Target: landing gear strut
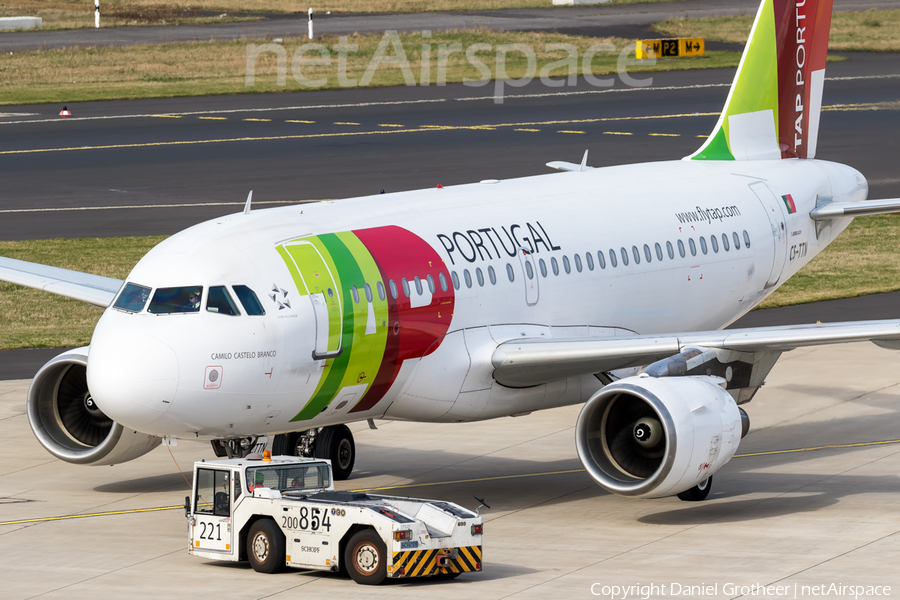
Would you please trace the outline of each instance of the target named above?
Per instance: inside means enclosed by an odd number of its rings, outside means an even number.
[[[329,459],[332,465],[334,479],[338,481],[348,479],[355,463],[355,445],[352,433],[346,425],[341,424],[322,428],[277,435],[273,442],[273,454],[311,457]]]
[[[217,457],[242,458],[249,454],[256,444],[258,439],[257,437],[249,437],[245,438],[216,439],[211,441],[212,448]]]

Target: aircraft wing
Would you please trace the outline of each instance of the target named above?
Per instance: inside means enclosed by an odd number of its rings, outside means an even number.
[[[646,365],[680,353],[685,348],[707,348],[742,352],[785,351],[800,347],[860,341],[871,341],[882,347],[900,350],[900,320],[883,320],[709,331],[623,337],[563,339],[528,339],[509,341],[499,345],[492,355],[495,381],[510,387],[528,387],[575,376],[598,373],[625,368]]]
[[[843,217],[853,217],[884,214],[890,214],[900,212],[900,199],[884,199],[882,200],[869,200],[857,202],[827,202],[818,206],[810,212],[810,217],[814,220],[820,221]]]
[[[0,280],[41,290],[82,301],[104,308],[108,307],[123,284],[121,280],[9,258],[0,257]]]

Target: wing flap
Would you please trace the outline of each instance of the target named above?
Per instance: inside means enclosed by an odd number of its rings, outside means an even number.
[[[709,348],[742,352],[785,351],[800,347],[862,341],[872,341],[885,348],[900,348],[900,320],[885,320],[774,327],[656,335],[637,335],[625,338],[534,339],[509,341],[499,345],[493,354],[494,380],[508,387],[529,387],[565,378],[648,364],[676,354],[689,347]]]
[[[103,308],[108,307],[121,287],[123,281],[102,276],[4,257],[0,257],[0,280],[41,290],[85,302]]]

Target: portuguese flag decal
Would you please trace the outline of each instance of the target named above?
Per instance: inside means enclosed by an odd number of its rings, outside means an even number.
[[[794,200],[790,194],[782,196],[782,198],[784,203],[786,207],[789,214],[793,214],[797,212]]]

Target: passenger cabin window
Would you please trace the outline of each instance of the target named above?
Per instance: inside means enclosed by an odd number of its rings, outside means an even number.
[[[207,302],[206,310],[210,312],[232,316],[239,315],[239,312],[230,295],[224,286],[210,287]]]
[[[643,247],[645,258],[648,263],[652,262],[652,254],[649,245],[645,244],[644,243]]]
[[[376,286],[378,294],[380,300],[383,301],[386,299],[386,295],[383,283],[379,280],[376,284]]]
[[[697,252],[697,249],[696,244],[693,238],[689,238],[689,245],[690,251],[692,256],[696,256]]]
[[[661,245],[659,243],[655,243],[655,249],[658,261],[662,261],[663,259],[663,254]]]
[[[448,290],[448,285],[446,277],[442,271],[440,274],[439,272],[439,278],[440,286],[443,292],[447,292]]]
[[[703,254],[706,255],[708,252],[708,246],[705,237],[701,236],[699,239],[700,243],[700,247]]]
[[[719,252],[719,248],[717,239],[715,235],[710,236],[710,240],[714,254]]]
[[[674,259],[674,252],[673,247],[670,241],[667,241],[666,244],[667,253],[669,257],[670,260]]]
[[[424,289],[420,277],[416,276],[414,279],[414,282],[417,295],[423,295],[423,291]]]
[[[150,295],[151,288],[131,283],[127,283],[114,304],[114,308],[120,309],[130,312],[138,312],[142,311]]]
[[[389,282],[389,286],[392,298],[396,300],[398,297],[398,289],[396,284],[394,280],[390,278]]]
[[[738,234],[735,232],[733,232],[732,237],[735,249],[738,250],[740,249],[740,242]]]
[[[471,275],[468,269],[464,269],[463,273],[465,282],[467,288],[471,288],[473,284]]]
[[[427,275],[426,280],[430,293],[434,294],[436,292],[435,283],[433,278],[431,274]]]
[[[677,243],[679,254],[681,258],[685,258],[686,255],[685,248],[684,244],[682,240],[678,240]]]
[[[555,276],[559,276],[559,267],[558,262],[555,257],[551,257],[551,267],[553,272]]]
[[[250,288],[245,285],[232,285],[232,288],[237,296],[247,315],[252,316],[261,316],[265,315],[265,311],[258,299],[257,295]]]
[[[575,254],[574,259],[576,271],[580,273],[583,270],[582,261],[579,254]]]
[[[588,252],[585,255],[585,259],[589,270],[592,271],[594,270],[594,264],[593,260],[592,253]]]
[[[364,292],[368,303],[373,301],[373,296],[371,287],[367,282],[364,286]]]
[[[606,264],[605,257],[602,251],[598,251],[597,253],[598,263],[601,269],[605,269],[606,268]]]
[[[562,259],[563,263],[563,267],[567,275],[571,273],[571,265],[569,260],[567,256],[565,254]]]
[[[196,313],[200,311],[200,306],[203,286],[187,286],[185,287],[158,288],[154,294],[149,307],[149,312],[153,314]]]
[[[617,266],[617,262],[615,250],[611,249],[609,251],[610,264],[612,268],[616,268]]]
[[[404,294],[407,298],[411,296],[411,289],[408,281],[407,278],[402,278],[401,281],[402,287]]]
[[[360,297],[357,286],[351,286],[351,293],[354,303],[358,304],[360,300]]]
[[[722,237],[722,247],[727,253],[730,249],[728,238],[727,234],[723,233],[721,237]]]
[[[479,286],[482,287],[484,286],[484,278],[482,270],[480,268],[476,268],[476,276],[478,283]]]
[[[514,282],[515,280],[515,275],[514,270],[511,264],[507,263],[506,266],[507,275],[510,282]]]
[[[489,265],[488,270],[488,276],[489,280],[492,285],[495,285],[497,280],[495,271],[493,267]]]
[[[750,248],[750,238],[748,233],[745,229],[743,232],[743,237],[745,245],[746,248]]]
[[[640,254],[638,249],[637,246],[632,246],[632,253],[635,263],[636,264],[640,264]]]
[[[620,250],[623,266],[628,266],[629,263],[628,254],[625,248],[621,246]]]
[[[451,273],[451,277],[454,289],[459,291],[460,287],[460,283],[459,278],[456,272],[455,271]]]
[[[546,278],[548,274],[548,273],[545,261],[543,259],[539,259],[539,265],[540,271],[542,276]]]

